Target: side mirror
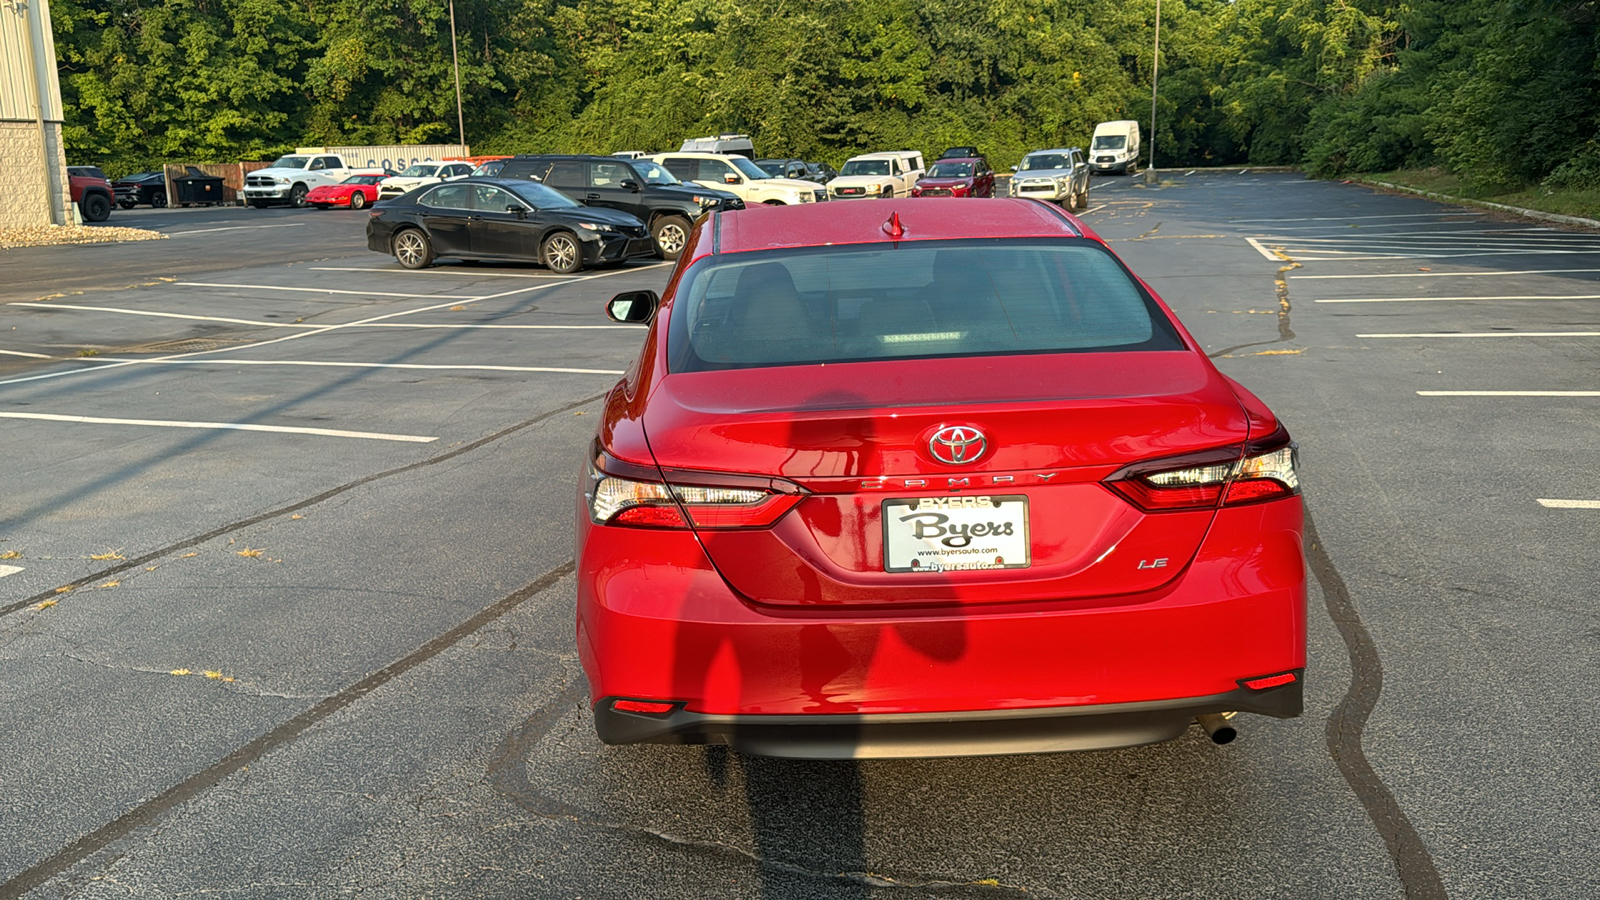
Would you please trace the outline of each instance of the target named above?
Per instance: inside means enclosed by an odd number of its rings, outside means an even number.
[[[1013,172],[1017,172],[1019,167],[1015,165],[1011,165],[1009,169]]]
[[[621,292],[608,302],[606,310],[608,318],[615,322],[627,324],[649,323],[653,318],[659,303],[659,297],[653,290]]]
[[[519,204],[508,204],[505,210],[509,213],[515,214],[518,219],[527,219],[527,208]]]
[[[737,185],[742,183],[742,179],[738,174],[732,173],[726,173],[724,177],[725,183],[731,185]]]
[[[640,189],[640,183],[632,179],[623,179],[619,185],[622,189],[634,192],[638,192]]]

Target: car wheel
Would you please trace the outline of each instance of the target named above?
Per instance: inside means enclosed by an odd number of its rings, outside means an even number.
[[[654,221],[651,230],[659,254],[663,260],[676,260],[686,245],[690,227],[688,220],[678,216],[663,216]]]
[[[553,272],[565,275],[575,273],[581,269],[583,263],[581,246],[576,238],[568,232],[556,232],[545,240],[542,250],[542,256],[546,266]]]
[[[289,198],[291,206],[298,208],[304,208],[307,204],[306,197],[309,192],[308,188],[303,184],[296,184],[291,189]]]
[[[354,210],[358,210],[367,206],[367,199],[365,193],[360,191],[352,192],[350,200],[350,208]]]
[[[164,208],[168,205],[166,196],[164,192],[158,191],[151,195],[150,204],[152,208]]]
[[[880,199],[894,199],[895,194],[893,188],[884,188],[880,195]]]
[[[435,257],[431,243],[425,233],[415,228],[410,228],[401,232],[394,237],[392,243],[393,252],[398,262],[404,267],[410,269],[421,269],[431,265]]]
[[[83,218],[90,222],[103,222],[109,218],[111,211],[111,203],[103,194],[91,194],[84,197],[80,205]]]
[[[134,208],[136,204],[136,200],[129,198],[118,199],[118,206],[125,210],[130,210]]]

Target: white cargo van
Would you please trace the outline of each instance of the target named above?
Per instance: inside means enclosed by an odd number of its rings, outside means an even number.
[[[721,134],[719,135],[687,139],[683,143],[680,152],[696,152],[743,156],[750,159],[755,157],[754,146],[746,134]]]
[[[1088,158],[1091,171],[1097,174],[1111,173],[1132,174],[1136,171],[1140,154],[1140,124],[1130,119],[1098,123],[1094,131]]]

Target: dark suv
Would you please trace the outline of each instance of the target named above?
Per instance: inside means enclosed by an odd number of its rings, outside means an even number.
[[[102,222],[109,218],[114,198],[112,184],[97,166],[67,166],[71,200],[79,207],[83,220],[90,222]]]
[[[628,212],[647,224],[661,258],[673,261],[683,251],[693,220],[706,211],[743,208],[743,201],[732,193],[681,183],[662,166],[649,160],[580,155],[522,155],[485,164],[476,173],[505,178],[533,178],[588,206],[610,208]]]

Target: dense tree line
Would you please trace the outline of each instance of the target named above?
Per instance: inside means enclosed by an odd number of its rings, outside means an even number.
[[[977,143],[1004,166],[1032,147],[1083,144],[1098,120],[1150,117],[1154,0],[460,0],[456,15],[468,140],[477,152],[672,149],[683,137],[723,131],[747,131],[763,153],[838,160],[858,150]],[[1301,163],[1324,175],[1436,163],[1484,185],[1533,182],[1600,186],[1596,53],[1598,0],[1163,0],[1157,164]],[[53,0],[70,158],[124,172],[160,161],[267,158],[293,145],[456,141],[448,0]]]

